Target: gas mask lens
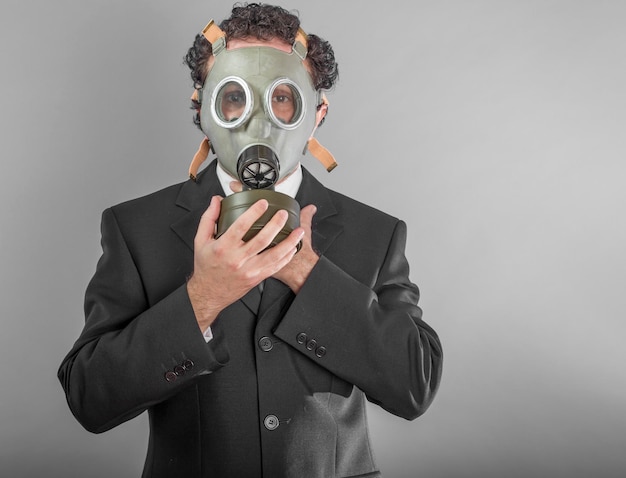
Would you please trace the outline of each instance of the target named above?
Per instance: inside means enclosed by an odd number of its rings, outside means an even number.
[[[220,81],[213,91],[211,105],[211,111],[214,119],[220,126],[230,129],[238,127],[248,120],[254,105],[254,96],[250,87],[243,79],[231,76]],[[303,94],[296,83],[286,78],[279,78],[270,84],[266,90],[264,101],[264,108],[268,117],[280,128],[290,130],[297,128],[304,118],[304,105]]]
[[[301,122],[304,116],[304,111],[303,96],[298,86],[292,81],[286,78],[281,78],[276,80],[268,87],[265,100],[266,110],[273,122],[283,129],[295,129]]]
[[[216,86],[211,103],[213,116],[217,123],[226,128],[234,128],[239,126],[247,120],[253,105],[253,96],[248,85],[242,79],[235,77],[226,77]]]

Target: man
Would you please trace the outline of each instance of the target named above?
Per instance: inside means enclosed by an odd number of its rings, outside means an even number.
[[[425,411],[433,399],[441,377],[442,351],[437,335],[421,318],[417,288],[409,279],[405,255],[406,225],[401,221],[323,187],[299,164],[304,146],[328,160],[327,152],[312,137],[328,111],[322,90],[332,87],[338,73],[331,45],[316,36],[301,32],[298,18],[279,7],[253,4],[235,7],[230,18],[217,25],[210,23],[186,56],[197,90],[193,97],[197,123],[207,137],[191,166],[191,180],[106,210],[102,219],[102,256],[85,295],[85,328],[58,371],[71,411],[86,429],[99,434],[148,410],[151,432],[143,477],[381,477],[372,455],[365,413],[365,398],[398,416],[413,420]],[[266,179],[268,171],[275,176],[268,197],[254,202],[224,230],[215,232],[226,193],[251,189],[251,183]],[[266,212],[277,192],[293,196],[302,207],[299,224],[274,241],[287,224],[289,213],[282,210],[271,214],[255,236],[243,238]],[[218,158],[197,175],[198,166],[211,147]],[[237,167],[249,159],[252,167]]]

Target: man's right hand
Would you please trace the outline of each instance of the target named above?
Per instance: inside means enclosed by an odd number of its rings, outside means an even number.
[[[288,237],[275,246],[265,250],[285,224],[288,218],[287,212],[283,210],[277,212],[258,234],[247,242],[243,241],[243,236],[268,208],[267,200],[259,200],[238,218],[219,239],[215,239],[215,230],[220,211],[222,198],[214,195],[208,208],[202,215],[194,241],[194,272],[187,284],[188,294],[201,331],[205,332],[223,309],[245,295],[251,289],[289,263],[297,251],[296,247],[304,235],[303,227],[295,228]]]

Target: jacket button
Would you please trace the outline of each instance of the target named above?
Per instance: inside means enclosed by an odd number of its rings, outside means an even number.
[[[299,344],[303,344],[306,342],[307,338],[307,334],[305,333],[299,333],[296,338],[296,339]]]
[[[182,364],[185,369],[186,370],[190,370],[194,367],[194,363],[192,360],[188,359],[187,359]]]
[[[260,339],[258,343],[261,350],[267,352],[271,351],[273,347],[273,345],[272,340],[268,337],[265,336]]]
[[[274,415],[267,415],[264,420],[264,425],[267,429],[271,431],[276,429],[279,425],[279,419]]]
[[[172,382],[176,380],[177,378],[177,376],[175,372],[171,371],[167,371],[165,374],[165,378],[168,382]]]
[[[181,376],[185,374],[186,371],[184,367],[180,365],[176,365],[178,366],[174,367],[174,372],[177,376]]]
[[[321,346],[317,348],[315,353],[317,357],[322,358],[326,353],[326,348],[323,346]]]
[[[314,350],[317,345],[317,343],[315,339],[312,339],[308,341],[306,345],[306,348],[311,351]]]

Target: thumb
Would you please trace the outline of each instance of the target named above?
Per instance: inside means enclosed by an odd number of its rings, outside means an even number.
[[[231,181],[229,184],[230,189],[235,193],[237,192],[241,192],[243,189],[243,188],[242,184],[238,181]]]
[[[300,215],[300,224],[306,232],[310,235],[312,228],[312,221],[313,217],[317,211],[316,205],[310,204],[303,208],[302,209]]]

